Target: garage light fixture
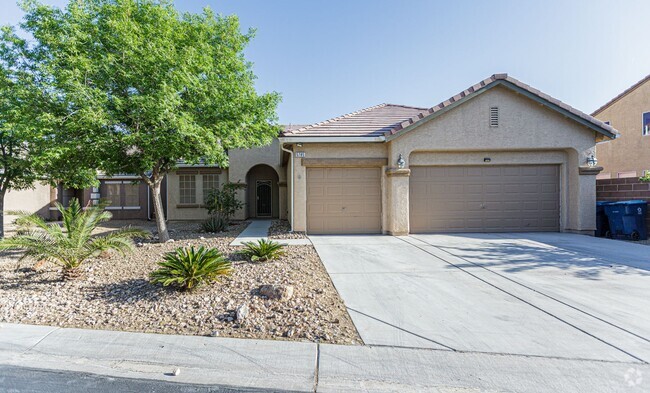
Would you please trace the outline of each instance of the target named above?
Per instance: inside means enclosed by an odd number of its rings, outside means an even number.
[[[586,162],[589,167],[596,167],[596,166],[598,162],[593,153],[587,158]]]
[[[487,163],[491,162],[491,158],[487,157],[485,157],[483,161],[486,163]]]
[[[405,161],[401,153],[400,153],[397,161],[397,165],[399,169],[404,169],[405,165]]]

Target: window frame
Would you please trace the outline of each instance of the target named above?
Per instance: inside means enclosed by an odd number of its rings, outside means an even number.
[[[217,173],[203,173],[201,178],[202,182],[201,186],[202,190],[202,196],[203,204],[205,204],[208,196],[211,191],[215,189],[220,189],[220,175]],[[206,177],[214,177],[213,181],[206,182]],[[206,183],[211,183],[216,185],[212,187],[206,187]]]
[[[650,136],[650,111],[648,111],[642,113],[642,136]],[[647,125],[646,122],[646,115],[647,117]]]
[[[179,205],[197,205],[197,189],[196,174],[178,174],[178,179]],[[191,196],[193,197],[191,202],[183,199],[187,197],[186,192],[190,192]],[[186,181],[182,179],[187,178]],[[188,186],[189,183],[192,186]]]

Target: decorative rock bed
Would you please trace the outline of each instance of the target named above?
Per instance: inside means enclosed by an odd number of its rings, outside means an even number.
[[[227,232],[219,234],[197,233],[198,223],[177,223],[171,225],[173,242],[162,244],[145,242],[125,257],[114,254],[92,260],[85,265],[83,278],[71,281],[61,281],[59,269],[48,264],[33,270],[33,261],[17,263],[17,255],[7,254],[0,260],[0,321],[32,324],[159,333],[319,341],[343,344],[359,344],[361,341],[340,298],[313,247],[309,246],[287,246],[287,255],[276,261],[261,263],[251,263],[236,253],[239,248],[227,246],[243,229],[247,223],[236,224]],[[149,283],[148,276],[165,253],[186,245],[217,247],[233,262],[234,273],[220,282],[208,284],[192,292],[181,292]],[[266,284],[273,287],[260,288]]]

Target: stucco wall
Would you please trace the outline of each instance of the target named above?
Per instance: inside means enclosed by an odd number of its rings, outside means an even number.
[[[595,139],[594,132],[529,99],[502,87],[496,87],[407,133],[391,141],[389,162],[395,162],[401,153],[409,166],[411,157],[415,157],[422,166],[424,157],[429,156],[430,162],[437,162],[444,165],[486,165],[539,163],[543,161],[557,161],[559,152],[564,155],[561,164],[561,227],[562,231],[589,232],[595,229],[595,218],[592,207],[595,203],[595,176],[578,175],[579,165],[584,165],[588,156],[594,151]],[[490,127],[488,120],[490,107],[499,107],[499,127]],[[444,153],[463,151],[462,155],[444,155]],[[408,190],[402,188],[397,192],[401,195],[408,195]],[[483,161],[485,157],[492,159],[488,164]],[[518,154],[498,154],[503,152],[512,152]],[[468,150],[475,154],[465,154]],[[404,228],[396,228],[397,233]]]
[[[49,208],[52,197],[57,195],[51,193],[51,188],[49,185],[36,182],[34,185],[34,189],[30,189],[15,191],[8,191],[5,196],[4,207],[4,211],[24,211],[36,213],[46,218],[49,218]]]
[[[588,156],[594,151],[596,133],[527,98],[501,87],[495,87],[430,121],[385,143],[307,144],[295,150],[305,152],[308,158],[372,158],[387,157],[389,167],[394,170],[400,153],[406,162],[406,170],[411,165],[490,165],[547,163],[560,165],[561,230],[590,233],[595,229],[595,216],[593,210],[595,202],[595,175],[579,175],[579,166],[584,165]],[[399,234],[408,233],[408,205],[409,185],[408,176],[399,175],[383,176],[382,183],[382,224],[384,233]],[[306,171],[300,159],[295,159],[295,230],[306,230]],[[489,127],[489,109],[494,106],[499,107],[500,123],[498,127]],[[486,157],[492,160],[488,163],[483,162]]]
[[[286,187],[281,185],[285,185],[287,181],[287,168],[283,168],[281,160],[282,156],[279,142],[276,138],[270,145],[258,148],[244,149],[234,149],[229,152],[229,160],[228,181],[235,183],[246,184],[248,174],[251,168],[261,164],[267,165],[274,169],[278,176],[278,188],[274,187],[279,203],[278,212],[274,212],[274,216],[279,216],[284,219],[287,218],[287,200]],[[235,214],[235,219],[244,219],[248,218],[250,209],[249,202],[247,195],[254,195],[254,192],[248,192],[244,188],[238,191],[238,198],[246,206]],[[254,183],[251,187],[255,187]]]
[[[196,176],[196,206],[189,206],[180,204],[179,173],[188,172],[187,168],[182,170],[169,173],[167,177],[167,199],[167,220],[202,220],[208,217],[208,212],[203,206],[203,195],[202,172],[198,169],[194,171]],[[220,170],[219,177],[219,185],[222,186],[228,179],[228,170]]]
[[[643,136],[642,131],[642,112],[650,112],[650,80],[629,93],[594,117],[604,121],[609,121],[611,126],[620,131],[620,136],[615,140],[599,143],[596,148],[598,164],[604,168],[600,176],[616,178],[618,173],[635,171],[637,176],[641,176],[644,170],[650,170],[650,135]]]
[[[386,150],[387,148],[386,144],[368,143],[337,143],[325,144],[316,143],[312,144],[306,144],[302,147],[294,146],[294,152],[304,152],[307,159],[342,158],[385,158],[387,154]],[[294,231],[306,231],[307,217],[307,202],[306,204],[307,187],[306,166],[303,166],[303,158],[294,158],[294,178],[295,182],[294,209],[295,218],[294,219]],[[384,192],[382,189],[382,201],[384,200],[383,196]],[[383,204],[382,205],[382,211],[385,211]]]

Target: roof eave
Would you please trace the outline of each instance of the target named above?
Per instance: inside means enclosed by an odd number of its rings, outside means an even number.
[[[279,139],[281,143],[370,143],[385,142],[387,138],[383,136],[361,137],[349,137],[341,136],[337,137],[323,136],[281,136]]]

